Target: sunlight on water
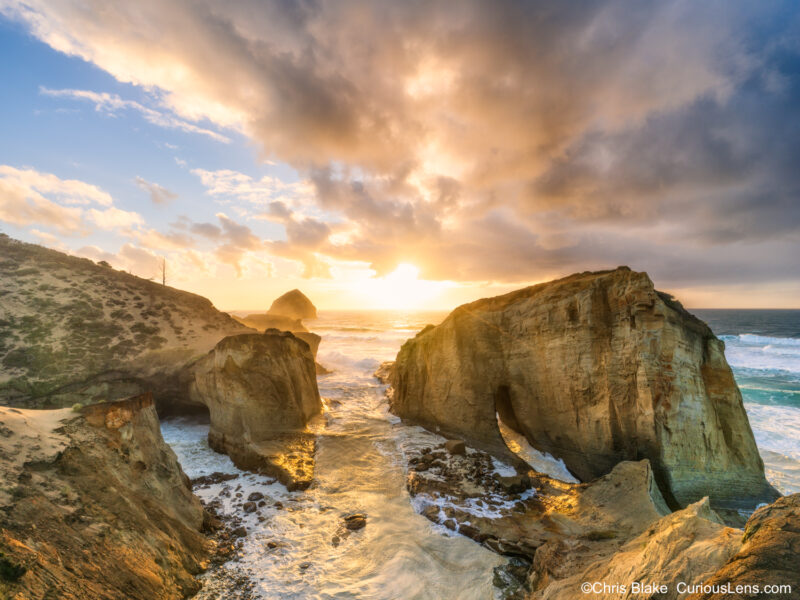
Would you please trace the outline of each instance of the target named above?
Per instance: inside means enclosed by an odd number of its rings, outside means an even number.
[[[284,487],[261,476],[246,474],[228,484],[235,494],[237,484],[244,498],[254,491],[263,492],[268,505],[261,510],[261,522],[255,512],[243,518],[248,531],[240,561],[225,564],[222,569],[238,570],[256,582],[256,597],[267,599],[444,599],[489,600],[493,598],[492,571],[504,559],[466,538],[450,533],[417,514],[405,487],[405,452],[440,442],[441,438],[416,427],[405,426],[389,413],[383,389],[371,375],[381,361],[394,358],[401,343],[427,322],[419,314],[409,321],[392,312],[364,318],[336,315],[310,322],[308,327],[324,336],[318,359],[335,373],[319,378],[320,392],[329,407],[320,433],[314,486],[305,492],[287,493]],[[217,471],[238,472],[227,457],[212,452],[205,442],[208,427],[182,419],[166,421],[161,429],[191,478]],[[367,514],[367,528],[342,537],[342,516],[354,512]],[[208,585],[197,597],[203,599],[228,596],[230,581],[207,577]],[[225,484],[217,484],[197,492],[205,499],[215,498]],[[233,511],[232,498],[224,498],[227,510]]]
[[[318,380],[327,409],[322,425],[317,427],[319,442],[315,485],[305,492],[288,493],[284,487],[266,478],[237,470],[226,456],[214,453],[206,445],[207,426],[184,419],[166,421],[161,428],[190,478],[217,472],[240,473],[240,478],[228,483],[232,495],[222,498],[224,509],[236,513],[235,494],[263,493],[268,504],[257,513],[242,516],[248,532],[240,559],[222,566],[223,570],[245,575],[255,583],[255,598],[280,600],[321,599],[439,599],[488,600],[493,598],[492,569],[504,559],[466,538],[433,524],[418,514],[405,488],[405,454],[441,442],[441,438],[420,428],[405,425],[389,413],[382,389],[371,375],[381,362],[394,359],[401,344],[429,323],[440,323],[446,313],[376,312],[322,314],[319,320],[307,322],[309,329],[323,336],[318,361],[335,372]],[[770,481],[785,493],[800,491],[800,339],[725,334],[726,353],[741,387],[752,426]],[[536,469],[566,481],[575,481],[562,462],[531,447],[523,437],[500,424],[506,443]],[[205,600],[234,597],[236,581],[205,576],[208,585],[197,597]],[[342,516],[355,511],[368,514],[368,527],[334,543],[334,537],[341,535]],[[197,493],[206,500],[215,499],[226,484],[216,484]],[[499,474],[513,474],[514,470],[498,462],[494,465]]]

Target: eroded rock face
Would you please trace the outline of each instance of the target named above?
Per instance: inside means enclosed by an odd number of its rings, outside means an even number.
[[[709,495],[715,507],[746,508],[775,499],[778,493],[768,485],[738,388],[723,353],[724,347],[707,326],[668,297],[656,291],[647,275],[622,267],[613,271],[580,274],[461,306],[437,327],[429,326],[402,346],[391,376],[392,389],[391,408],[398,416],[500,455],[506,451],[496,423],[496,411],[508,426],[524,434],[533,447],[562,459],[573,474],[585,482],[610,471],[619,461],[649,458],[660,487],[671,507],[685,506]]]
[[[572,600],[582,594],[581,585],[585,582],[605,582],[609,584],[621,584],[630,589],[633,582],[639,582],[652,586],[649,592],[634,593],[631,597],[651,597],[667,600],[675,600],[680,597],[678,583],[703,582],[732,556],[740,545],[741,531],[725,525],[714,512],[707,498],[681,510],[657,520],[638,536],[626,541],[609,557],[602,557],[587,564],[586,557],[574,552],[574,542],[561,541],[545,545],[537,551],[531,575],[531,582],[534,592],[530,598],[538,600]],[[590,597],[605,600],[621,598],[620,591],[598,587]],[[591,541],[582,541],[584,547],[592,545]]]
[[[195,401],[207,405],[210,415],[209,443],[215,449],[229,455],[240,468],[271,473],[293,489],[307,487],[313,474],[314,439],[304,431],[309,420],[321,411],[322,407],[316,381],[315,364],[309,346],[290,333],[270,329],[264,334],[244,334],[225,338],[206,356],[187,368],[189,396]]]
[[[295,319],[313,319],[317,318],[317,312],[316,308],[310,300],[299,289],[295,289],[282,295],[273,302],[268,312],[270,315],[281,315]]]
[[[0,495],[2,533],[0,547],[5,560],[19,568],[16,582],[6,582],[8,597],[93,599],[97,598],[178,599],[196,592],[200,586],[193,576],[203,568],[210,549],[200,531],[205,515],[170,447],[163,441],[152,397],[148,394],[131,399],[86,407],[77,413],[67,409],[41,411],[0,408],[0,471],[5,485]]]
[[[800,571],[797,566],[800,555],[800,494],[794,494],[779,499],[772,504],[759,509],[749,518],[742,537],[740,531],[738,537],[742,542],[735,555],[715,573],[703,582],[711,587],[711,591],[692,594],[689,600],[742,600],[755,597],[795,597],[800,589]],[[789,585],[793,594],[757,595],[713,590],[714,586],[718,587],[727,583],[734,589],[738,586],[758,586],[762,590],[768,585]]]

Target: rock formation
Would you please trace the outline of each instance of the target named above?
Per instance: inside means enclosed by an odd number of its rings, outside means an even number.
[[[256,313],[241,317],[232,317],[237,321],[246,326],[261,332],[265,331],[272,328],[295,333],[308,331],[301,320],[281,315],[274,315],[266,313]]]
[[[172,450],[163,442],[152,398],[146,395],[126,400],[89,406],[77,412],[67,409],[42,411],[0,407],[0,472],[4,484],[0,490],[0,564],[0,596],[12,598],[67,598],[85,600],[100,598],[179,599],[198,591],[200,585],[193,575],[203,569],[210,548],[200,532],[204,517],[203,509],[193,494]]]
[[[299,289],[294,289],[282,295],[273,302],[268,312],[270,315],[280,315],[295,319],[317,319],[317,312],[316,308],[310,300]]]
[[[634,592],[631,597],[656,597],[665,600],[675,600],[680,597],[678,583],[702,583],[736,552],[740,544],[741,532],[724,524],[711,508],[707,498],[654,522],[636,537],[627,540],[610,555],[587,561],[592,556],[580,551],[592,545],[585,540],[572,540],[552,542],[538,549],[534,559],[530,585],[534,591],[530,598],[538,600],[572,600],[580,593],[582,582],[620,584],[631,590],[633,582],[661,588],[642,593]],[[598,590],[590,595],[599,600],[612,600],[622,597],[618,590]]]
[[[209,354],[188,366],[184,376],[191,400],[208,406],[210,416],[209,444],[215,449],[229,455],[240,468],[262,471],[276,476],[291,489],[300,489],[309,486],[313,473],[314,438],[304,431],[310,419],[321,411],[322,406],[317,386],[313,356],[307,343],[288,332],[269,330],[264,334],[243,334],[224,338]]]
[[[800,571],[797,567],[800,554],[800,494],[794,494],[779,499],[772,504],[758,509],[746,523],[743,536],[737,536],[741,543],[736,552],[720,569],[702,583],[712,587],[708,593],[700,592],[689,596],[689,600],[742,600],[755,597],[796,597],[800,590]],[[713,591],[728,583],[733,590],[738,586],[757,586],[763,591],[765,586],[789,585],[794,595],[787,594],[758,595],[747,593],[732,593]]]
[[[0,296],[3,300],[0,315],[0,404],[31,408],[63,407],[121,398],[152,390],[161,411],[175,396],[177,381],[174,376],[186,362],[209,351],[224,336],[251,330],[213,307],[207,299],[92,262],[35,245],[18,242],[0,233]]]
[[[724,356],[724,345],[706,325],[665,294],[656,291],[647,275],[622,267],[612,271],[584,273],[462,306],[453,311],[441,325],[428,327],[403,345],[390,380],[393,386],[392,411],[403,418],[498,454],[506,451],[497,426],[496,412],[507,426],[524,435],[533,447],[562,459],[572,473],[585,482],[608,472],[621,461],[649,458],[666,501],[675,509],[709,496],[715,508],[746,508],[775,499],[778,493],[768,485],[738,388]]]

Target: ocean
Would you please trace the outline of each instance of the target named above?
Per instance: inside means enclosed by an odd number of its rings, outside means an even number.
[[[764,461],[768,479],[784,494],[800,492],[800,310],[746,310],[698,309],[689,311],[708,323],[714,333],[726,343],[725,353],[740,389],[760,453]]]
[[[443,441],[439,437],[418,427],[406,425],[388,411],[384,388],[371,376],[381,362],[394,359],[402,343],[428,324],[439,324],[447,312],[376,311],[372,312],[320,312],[320,318],[307,325],[323,337],[317,360],[334,372],[318,379],[326,410],[321,421],[313,426],[319,437],[314,485],[308,491],[290,493],[266,477],[239,471],[226,456],[214,453],[206,443],[208,424],[181,417],[162,422],[163,436],[172,446],[190,478],[221,471],[240,475],[227,490],[224,483],[195,491],[206,501],[220,500],[223,512],[242,516],[241,500],[254,490],[263,493],[268,503],[261,516],[243,515],[248,534],[239,557],[200,576],[206,583],[198,600],[250,598],[282,600],[389,599],[493,600],[497,591],[491,584],[493,569],[504,561],[498,555],[423,518],[405,486],[407,456],[416,449]],[[695,310],[726,343],[726,355],[733,368],[770,481],[784,493],[800,492],[800,311],[743,311]],[[511,439],[536,467],[558,476],[564,464],[529,447],[524,441]],[[334,538],[341,535],[341,517],[354,511],[367,514],[367,528],[334,544]],[[500,474],[510,467],[498,462],[494,466]],[[242,589],[242,580],[250,581],[250,589]]]

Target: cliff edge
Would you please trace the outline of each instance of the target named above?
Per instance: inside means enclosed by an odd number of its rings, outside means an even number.
[[[102,598],[165,599],[183,598],[197,591],[200,585],[194,576],[203,569],[210,548],[200,532],[205,514],[172,450],[163,442],[152,397],[148,394],[135,398],[85,407],[77,413],[68,409],[39,411],[0,407],[0,473],[5,484],[0,492],[0,560],[3,564],[0,596],[14,598],[67,598],[77,600]]]

